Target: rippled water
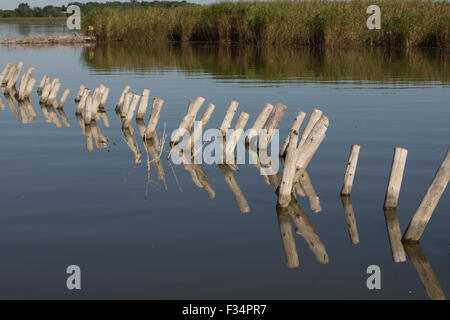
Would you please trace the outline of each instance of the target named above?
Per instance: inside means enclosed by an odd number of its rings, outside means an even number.
[[[2,182],[0,208],[0,253],[4,258],[0,268],[0,298],[201,298],[308,299],[313,298],[426,299],[430,296],[424,288],[437,285],[419,277],[417,271],[433,274],[448,297],[450,285],[449,192],[445,192],[418,246],[408,249],[409,260],[403,263],[393,262],[382,208],[394,147],[401,146],[409,150],[397,214],[403,232],[448,150],[450,134],[450,114],[449,95],[450,69],[448,53],[431,50],[414,50],[398,52],[329,49],[325,50],[226,47],[205,45],[153,44],[146,46],[129,46],[117,44],[79,47],[0,47],[0,63],[24,61],[24,68],[35,66],[34,77],[39,81],[45,73],[57,78],[72,92],[62,114],[52,108],[40,106],[35,91],[30,101],[37,117],[27,117],[30,106],[19,106],[1,96],[6,109],[0,111],[0,178]],[[280,135],[283,140],[298,110],[309,112],[319,107],[330,120],[327,136],[308,168],[311,184],[307,184],[309,198],[297,196],[296,221],[276,212],[276,195],[253,165],[240,165],[238,171],[225,171],[217,166],[203,165],[200,169],[171,165],[166,159],[169,146],[165,145],[161,162],[165,172],[163,181],[152,164],[148,181],[147,156],[137,125],[133,120],[134,135],[124,134],[114,108],[125,84],[140,94],[144,88],[151,89],[151,96],[165,99],[157,132],[160,138],[177,127],[185,113],[189,99],[202,96],[217,106],[207,127],[219,128],[230,100],[239,100],[239,110],[250,113],[249,125],[253,123],[265,102],[281,102],[288,107],[280,126]],[[101,83],[112,89],[105,110],[109,121],[99,120],[96,125],[107,139],[107,146],[89,151],[83,129],[75,115],[74,97],[81,83],[92,89]],[[352,245],[341,198],[339,194],[351,144],[361,144],[361,151],[351,200],[360,242]],[[82,271],[82,291],[76,292],[66,290],[66,266],[78,264]],[[294,234],[289,253],[297,252],[299,267],[288,268],[280,228],[288,231],[290,223]],[[367,290],[368,265],[381,266],[382,290]],[[213,191],[200,187],[195,177],[205,173]],[[242,213],[235,196],[246,198],[250,213]],[[0,35],[8,31],[20,26],[0,26]],[[233,177],[240,190],[230,188],[228,183]],[[410,262],[421,261],[424,270]]]

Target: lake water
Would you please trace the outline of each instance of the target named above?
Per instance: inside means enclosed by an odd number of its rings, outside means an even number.
[[[19,106],[11,105],[1,96],[5,109],[0,111],[0,213],[0,254],[4,257],[0,266],[0,298],[87,298],[296,299],[429,299],[430,286],[437,286],[436,281],[422,281],[417,272],[425,270],[427,279],[436,279],[446,296],[450,295],[450,210],[449,190],[444,193],[418,246],[408,249],[408,261],[399,264],[393,261],[382,207],[395,145],[407,148],[409,152],[397,211],[400,227],[404,231],[447,152],[450,136],[450,62],[448,53],[431,49],[396,51],[370,50],[261,48],[168,44],[159,43],[146,46],[107,45],[66,47],[62,46],[44,47],[0,46],[1,70],[8,61],[36,67],[34,76],[39,82],[44,74],[59,78],[64,88],[69,88],[71,93],[64,109],[67,119],[52,108],[41,108],[35,89],[30,100],[38,116],[28,124]],[[152,164],[147,191],[147,156],[134,120],[134,137],[143,161],[136,164],[136,151],[129,148],[114,108],[125,84],[140,95],[144,88],[151,89],[151,96],[165,99],[157,131],[160,138],[178,127],[190,99],[201,96],[217,106],[207,128],[218,128],[232,99],[240,102],[238,110],[250,113],[249,125],[253,124],[264,103],[281,102],[288,107],[280,126],[280,136],[283,141],[299,109],[309,113],[315,108],[321,109],[331,120],[327,135],[307,170],[314,190],[320,200],[320,213],[315,202],[297,195],[300,234],[295,234],[295,223],[291,221],[299,263],[297,268],[288,268],[279,224],[289,229],[289,216],[277,215],[275,193],[252,164],[242,165],[232,173],[250,208],[248,214],[242,212],[219,167],[215,165],[201,166],[216,196],[212,200],[204,187],[199,189],[184,166],[171,166],[164,155],[165,185]],[[92,89],[102,84],[112,89],[105,109],[110,125],[98,120],[98,126],[107,140],[107,147],[87,150],[86,139],[76,117],[74,97],[81,83]],[[361,150],[351,198],[360,243],[352,245],[340,193],[351,144],[361,144]],[[66,267],[77,264],[82,269],[82,290],[69,291],[66,287]],[[381,267],[381,290],[367,290],[367,270],[371,264]],[[0,24],[0,34],[5,35],[20,26]],[[326,249],[327,259],[316,254]],[[28,33],[40,33],[40,29],[33,29]],[[422,267],[413,264],[418,258]]]

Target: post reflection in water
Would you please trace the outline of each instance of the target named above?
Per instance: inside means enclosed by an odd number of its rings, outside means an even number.
[[[420,280],[424,287],[426,292],[430,299],[435,300],[446,300],[444,292],[431,265],[428,261],[424,252],[419,242],[404,242],[403,244],[410,261],[417,273]]]
[[[389,240],[390,245],[392,254],[392,258],[394,262],[406,262],[406,255],[401,241],[402,237],[400,228],[399,221],[396,209],[384,209],[384,213]]]
[[[358,244],[360,243],[359,234],[357,228],[356,220],[353,207],[352,204],[351,197],[346,195],[341,195],[341,199],[345,215],[347,225],[349,233],[351,243],[354,244]]]

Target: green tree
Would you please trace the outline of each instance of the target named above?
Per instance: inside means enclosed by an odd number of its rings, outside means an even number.
[[[34,16],[33,10],[30,7],[27,3],[20,3],[17,8],[16,10],[17,16],[22,17],[30,17]]]

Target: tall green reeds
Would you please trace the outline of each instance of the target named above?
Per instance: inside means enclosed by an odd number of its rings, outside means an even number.
[[[450,3],[445,1],[435,2],[419,0],[363,0],[359,1],[306,1],[298,2],[284,1],[262,2],[225,2],[207,5],[191,5],[175,8],[152,8],[141,10],[105,10],[93,12],[84,19],[84,27],[93,26],[93,33],[99,41],[200,41],[235,42],[250,44],[262,44],[352,46],[356,45],[389,47],[400,46],[423,46],[450,47]],[[369,30],[366,25],[366,21],[369,16],[366,12],[367,6],[377,4],[381,10],[381,30]]]

